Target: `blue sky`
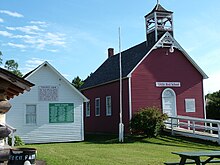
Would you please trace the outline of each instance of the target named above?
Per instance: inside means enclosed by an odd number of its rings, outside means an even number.
[[[46,60],[50,63],[62,74],[70,81],[75,77],[80,76],[83,80],[92,72],[93,72],[107,59],[107,49],[111,47],[115,48],[115,53],[118,53],[118,28],[121,27],[121,33],[122,51],[142,42],[145,40],[145,25],[144,16],[153,9],[156,4],[156,0],[140,0],[136,1],[118,0],[54,0],[1,0],[0,5],[0,50],[2,51],[4,61],[11,59],[15,59],[18,63],[22,73],[26,73],[34,68]],[[220,4],[220,0],[160,0],[160,4],[165,8],[174,12],[174,37],[188,53],[205,72],[210,78],[204,81],[205,87],[205,93],[214,92],[220,89],[220,45],[220,34],[219,30],[220,24],[219,18],[220,12],[219,8]]]

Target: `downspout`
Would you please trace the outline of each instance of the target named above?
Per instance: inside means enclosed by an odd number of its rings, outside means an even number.
[[[204,91],[204,81],[202,81],[202,87],[203,91],[202,92],[203,96],[203,100],[204,110],[204,119],[207,119],[206,110],[206,101]]]
[[[82,101],[82,110],[81,123],[81,140],[84,141],[84,101]]]
[[[129,87],[128,85],[129,90],[128,88],[129,92],[129,122],[132,118],[132,114],[133,116],[132,111],[132,97],[131,93],[132,95],[131,90],[131,77],[130,75],[128,79]]]

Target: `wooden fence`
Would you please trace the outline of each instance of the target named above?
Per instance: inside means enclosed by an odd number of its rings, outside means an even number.
[[[220,120],[215,120],[196,118],[184,116],[177,116],[175,117],[169,117],[169,119],[165,122],[166,126],[166,129],[171,130],[171,134],[173,135],[178,134],[185,136],[203,139],[204,140],[208,140],[220,143]]]

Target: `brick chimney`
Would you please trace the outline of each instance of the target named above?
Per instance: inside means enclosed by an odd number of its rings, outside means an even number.
[[[110,57],[114,55],[114,49],[113,48],[109,48],[108,51],[108,57]]]

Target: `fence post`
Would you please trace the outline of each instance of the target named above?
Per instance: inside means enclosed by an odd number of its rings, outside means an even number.
[[[218,144],[220,144],[220,123],[218,123]]]
[[[174,135],[173,124],[173,118],[171,118],[171,135]]]
[[[188,130],[190,130],[190,120],[188,120]]]
[[[213,126],[211,122],[210,123],[210,134],[213,134]]]
[[[193,134],[195,134],[195,121],[193,121]]]

